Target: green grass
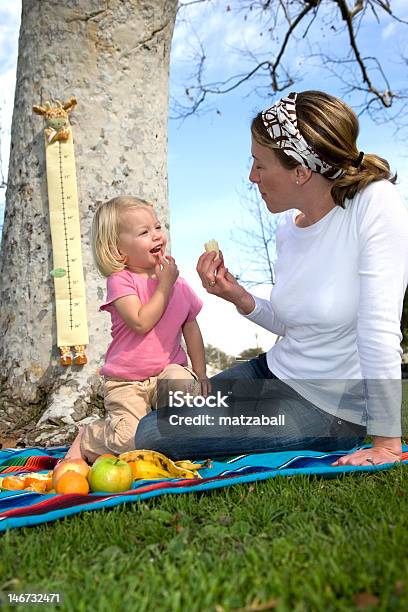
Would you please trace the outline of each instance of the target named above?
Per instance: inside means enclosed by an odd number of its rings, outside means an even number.
[[[408,482],[406,466],[397,466],[388,472],[358,475],[348,474],[333,480],[303,477],[278,478],[250,485],[236,486],[209,493],[166,496],[106,511],[89,512],[49,524],[7,532],[0,536],[0,589],[4,591],[62,593],[65,601],[60,610],[75,611],[188,612],[272,609],[295,612],[373,610],[389,611],[408,610]],[[408,431],[408,385],[404,385],[404,434]],[[51,609],[46,605],[32,607],[24,605],[24,609]],[[370,594],[374,605],[363,607]]]
[[[0,539],[0,588],[12,591],[63,593],[65,604],[58,609],[81,611],[99,610],[174,611],[233,610],[276,600],[276,611],[304,611],[357,610],[356,594],[367,593],[377,597],[377,610],[408,610],[408,543],[407,514],[408,482],[406,468],[398,466],[388,472],[366,475],[344,475],[338,479],[326,480],[301,476],[275,479],[250,485],[232,487],[216,492],[163,497],[106,511],[86,513],[50,524],[6,532]],[[51,607],[37,606],[37,610]]]

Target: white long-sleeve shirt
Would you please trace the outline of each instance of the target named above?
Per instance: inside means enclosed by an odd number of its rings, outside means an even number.
[[[396,437],[401,436],[401,338],[400,323],[404,295],[408,280],[408,210],[395,187],[389,181],[379,181],[371,184],[351,200],[346,200],[346,209],[336,206],[315,224],[302,229],[294,223],[299,210],[291,210],[283,215],[277,231],[276,283],[272,290],[270,300],[255,298],[256,308],[246,317],[263,327],[284,337],[267,352],[267,362],[271,372],[291,386],[301,395],[325,411],[354,423],[366,425],[368,435]]]

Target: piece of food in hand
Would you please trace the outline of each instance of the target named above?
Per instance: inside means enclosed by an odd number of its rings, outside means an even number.
[[[210,240],[204,244],[205,250],[207,253],[212,252],[216,252],[217,258],[219,255],[219,247],[218,242],[214,239],[212,239]]]

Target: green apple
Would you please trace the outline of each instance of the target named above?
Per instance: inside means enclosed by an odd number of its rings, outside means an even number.
[[[105,492],[114,493],[126,491],[130,489],[133,481],[133,476],[131,468],[127,462],[113,457],[105,457],[98,460],[92,467],[88,476],[91,492]]]

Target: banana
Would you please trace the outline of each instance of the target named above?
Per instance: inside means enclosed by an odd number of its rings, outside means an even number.
[[[170,478],[171,476],[167,471],[158,469],[154,464],[148,461],[140,460],[134,462],[134,464],[132,471],[135,479],[144,479],[148,480],[157,479]]]
[[[119,455],[119,459],[126,461],[140,461],[138,460],[150,461],[150,462],[160,466],[160,461],[166,462],[171,460],[161,453],[156,451],[150,450],[145,450],[136,450],[123,453]]]
[[[141,462],[146,462],[153,466],[157,473],[167,473],[158,477],[162,478],[164,477],[185,479],[202,478],[196,470],[200,468],[195,464],[188,462],[192,467],[194,464],[194,469],[191,469],[180,466],[164,455],[156,451],[148,450],[135,450],[120,455],[119,458],[122,460],[135,463],[134,471],[137,470],[137,464]]]
[[[208,459],[203,463],[196,463],[186,460],[174,461],[175,465],[183,469],[191,470],[192,471],[196,471],[203,468],[211,467],[211,461],[212,460]]]

